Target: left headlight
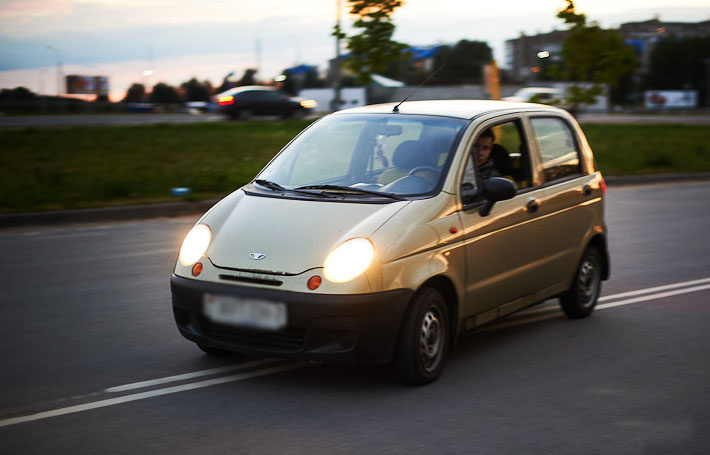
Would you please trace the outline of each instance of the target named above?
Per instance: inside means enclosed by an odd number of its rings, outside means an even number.
[[[308,99],[306,100],[302,100],[300,101],[300,105],[305,108],[310,109],[317,107],[317,102],[314,100]]]
[[[374,248],[370,240],[365,238],[353,238],[341,244],[330,253],[325,260],[324,265],[324,275],[330,281],[338,283],[350,281],[364,272],[370,264],[374,255]]]
[[[209,246],[211,239],[211,231],[208,225],[204,224],[196,224],[187,234],[182,244],[179,255],[179,260],[182,265],[189,266],[197,262],[203,255]]]

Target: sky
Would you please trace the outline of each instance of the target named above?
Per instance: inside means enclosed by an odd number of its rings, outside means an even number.
[[[330,34],[335,23],[337,0],[0,0],[0,88],[23,86],[42,94],[57,94],[57,62],[62,61],[63,74],[98,75],[108,76],[112,100],[120,100],[132,82],[153,86],[157,81],[177,85],[193,77],[218,85],[232,71],[239,78],[246,68],[258,67],[260,79],[270,79],[286,68],[301,63],[316,65],[323,71],[335,53],[335,40]],[[494,56],[502,66],[505,61],[504,42],[523,33],[532,34],[565,28],[555,13],[567,4],[562,0],[516,0],[479,2],[470,0],[406,0],[393,16],[396,27],[394,39],[413,45],[452,44],[462,39],[487,41],[494,51]],[[578,11],[605,27],[617,27],[624,22],[644,21],[659,16],[661,20],[694,22],[710,20],[710,0],[579,0],[575,2]],[[343,6],[342,23],[348,32],[353,19],[346,14],[346,1],[340,0]]]

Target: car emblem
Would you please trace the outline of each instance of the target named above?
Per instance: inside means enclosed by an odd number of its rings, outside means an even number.
[[[259,253],[250,253],[250,258],[254,260],[261,260],[265,258],[266,256],[265,254]]]

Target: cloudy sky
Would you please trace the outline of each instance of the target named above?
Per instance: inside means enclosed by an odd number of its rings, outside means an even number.
[[[218,84],[226,74],[233,71],[240,76],[246,68],[260,64],[260,77],[271,78],[293,64],[306,63],[325,69],[327,60],[334,55],[334,40],[330,35],[335,20],[337,0],[0,0],[0,88],[23,86],[42,93],[55,94],[57,89],[56,62],[61,58],[64,74],[109,75],[112,99],[120,99],[132,81],[152,85],[161,80],[176,85],[192,77]],[[522,33],[533,34],[564,27],[554,14],[566,4],[561,0],[516,0],[479,2],[470,0],[406,0],[404,6],[395,13],[396,39],[414,45],[453,43],[463,39],[488,41],[500,63],[505,63],[504,41]],[[662,20],[698,22],[710,19],[710,1],[701,0],[577,0],[577,9],[608,28],[625,22],[649,20],[658,14]],[[343,13],[343,22],[346,27],[350,19]],[[152,75],[144,76],[145,70],[153,70]]]

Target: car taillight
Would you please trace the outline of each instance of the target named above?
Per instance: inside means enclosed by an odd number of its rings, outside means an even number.
[[[234,97],[232,96],[224,96],[218,98],[219,105],[230,105],[234,103]]]
[[[606,194],[607,186],[604,179],[602,177],[601,180],[600,185],[602,192],[603,197]]]

